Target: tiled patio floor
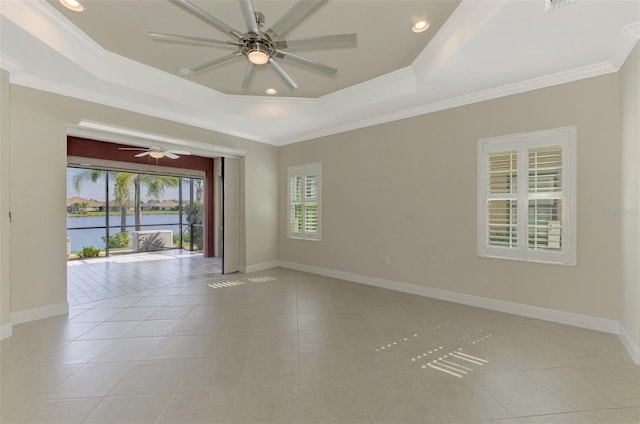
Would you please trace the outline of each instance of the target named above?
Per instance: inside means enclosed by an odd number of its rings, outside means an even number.
[[[67,266],[68,302],[70,306],[87,303],[164,287],[178,281],[187,282],[203,277],[221,273],[221,258],[206,258],[200,253],[196,253],[183,250],[169,250],[169,251],[132,254],[91,259],[68,261]]]

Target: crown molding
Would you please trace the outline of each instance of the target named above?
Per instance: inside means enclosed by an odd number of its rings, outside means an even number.
[[[352,110],[355,107],[360,107],[377,103],[381,103],[396,98],[416,93],[417,87],[417,80],[414,67],[408,66],[353,86],[323,96],[315,101],[320,107],[320,112],[340,112],[340,109]],[[347,105],[343,104],[348,101]]]
[[[576,69],[525,81],[506,85],[437,102],[427,104],[370,117],[365,119],[331,127],[326,127],[319,130],[283,140],[279,145],[286,145],[376,125],[467,105],[548,87],[615,72],[619,69],[607,62],[591,65]]]
[[[625,32],[631,37],[635,38],[636,40],[640,39],[640,22],[638,22],[628,25],[623,28],[623,32]]]
[[[1,68],[10,73],[15,73],[19,71],[22,66],[23,65],[19,62],[9,57],[1,52],[0,53],[0,68]]]
[[[441,101],[372,116],[361,120],[330,126],[324,126],[321,130],[307,132],[288,138],[274,139],[258,137],[251,133],[230,130],[223,125],[213,125],[212,120],[205,120],[175,112],[154,108],[145,103],[126,101],[119,97],[109,96],[91,91],[80,90],[74,87],[20,74],[12,73],[11,83],[139,113],[231,135],[249,140],[277,146],[281,146],[371,126],[493,99],[615,72],[620,69],[607,61],[599,64],[593,65],[478,92]],[[393,86],[404,86],[407,94],[415,91],[415,80],[407,84],[406,80],[416,76],[412,68],[406,68],[376,79],[382,87],[391,92]],[[336,92],[322,99],[321,111],[335,112],[337,107],[347,112],[354,109],[349,92]],[[367,98],[376,102],[388,100],[397,96],[391,94],[381,100],[372,92],[368,98],[365,83],[346,90],[358,91],[359,105],[368,105]],[[319,101],[306,99],[295,99],[297,104],[315,105]],[[251,96],[243,96],[239,101],[251,104]],[[279,101],[272,104],[278,105]]]
[[[638,22],[633,24],[625,26],[620,32],[619,40],[613,52],[611,61],[617,69],[621,68],[632,50],[640,38],[640,22]]]
[[[78,99],[154,117],[222,133],[249,140],[268,144],[272,144],[270,139],[256,137],[251,133],[229,130],[223,123],[217,124],[210,119],[200,118],[163,108],[154,107],[150,105],[165,104],[160,102],[130,101],[118,96],[106,94],[102,92],[80,89],[73,86],[15,72],[10,74],[10,82],[13,84]]]

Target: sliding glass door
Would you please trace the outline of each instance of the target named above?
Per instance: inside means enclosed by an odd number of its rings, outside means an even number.
[[[200,178],[71,167],[67,169],[67,254],[69,258],[105,256],[118,253],[130,253],[178,248],[198,251],[203,249],[204,233],[204,180]]]

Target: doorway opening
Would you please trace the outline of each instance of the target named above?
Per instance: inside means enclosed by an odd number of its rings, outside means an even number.
[[[69,172],[67,179],[67,211],[77,222],[67,219],[68,255],[77,255],[86,246],[93,247],[98,256],[90,259],[86,257],[67,261],[67,288],[69,305],[75,305],[128,295],[135,297],[137,293],[152,290],[176,291],[180,288],[222,274],[226,243],[233,239],[222,235],[225,231],[223,223],[226,213],[222,187],[224,158],[182,154],[178,159],[139,157],[130,153],[128,145],[73,136],[67,136],[67,161]],[[92,191],[89,183],[81,184],[81,191],[74,191],[73,173],[98,174]],[[129,187],[125,196],[116,196],[117,187]],[[81,224],[77,221],[88,216],[98,222]],[[82,243],[82,232],[95,231]],[[165,189],[156,191],[158,186]]]

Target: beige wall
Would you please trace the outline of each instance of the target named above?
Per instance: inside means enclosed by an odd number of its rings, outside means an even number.
[[[627,59],[620,73],[622,148],[622,197],[621,210],[618,218],[621,222],[622,230],[622,263],[623,285],[621,293],[622,314],[620,321],[635,343],[640,347],[640,170],[640,43],[637,43],[631,54]]]
[[[66,302],[65,219],[66,177],[66,130],[68,125],[77,125],[82,118],[169,136],[195,140],[245,150],[247,154],[243,161],[245,189],[241,192],[241,203],[248,205],[241,219],[246,221],[246,234],[241,234],[241,249],[246,248],[243,265],[250,265],[277,259],[277,196],[269,197],[264,193],[277,193],[276,173],[278,159],[277,148],[189,126],[18,86],[11,86],[11,200],[13,216],[11,247],[11,312],[17,312]],[[273,178],[265,177],[265,172],[273,172]],[[271,250],[265,248],[270,244]]]
[[[252,150],[253,161],[248,154],[240,169],[240,183],[245,185],[247,189],[246,195],[240,199],[240,208],[246,212],[248,219],[240,220],[241,234],[245,234],[244,242],[247,249],[242,249],[242,239],[240,258],[241,264],[245,263],[249,266],[273,261],[279,259],[278,240],[278,157],[277,149],[266,144],[253,143]],[[243,262],[243,254],[246,250],[247,260]]]
[[[621,240],[619,219],[607,215],[605,211],[621,203],[618,73],[598,77],[353,131],[280,148],[280,226],[280,258],[286,261],[524,304],[617,320],[621,274],[620,269]],[[578,247],[577,266],[569,267],[476,257],[476,159],[478,138],[576,125],[578,133]],[[323,162],[323,233],[321,242],[290,240],[286,238],[286,174],[288,165]]]
[[[10,165],[10,143],[9,139],[10,131],[10,101],[9,76],[7,72],[0,68],[0,328],[10,325],[10,276],[9,269],[10,261],[9,238],[9,187]]]

